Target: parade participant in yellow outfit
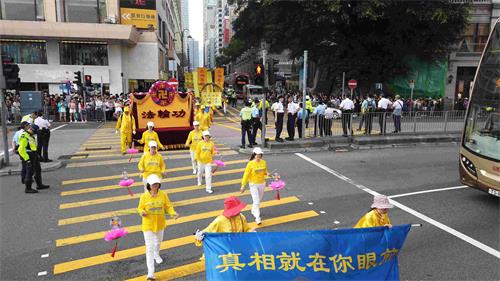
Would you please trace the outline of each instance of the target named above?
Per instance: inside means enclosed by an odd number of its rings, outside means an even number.
[[[241,212],[247,205],[243,203],[236,197],[232,196],[225,199],[224,204],[224,209],[223,214],[215,218],[206,228],[201,231],[197,230],[195,234],[195,244],[200,247],[204,238],[204,233],[209,232],[221,233],[240,232],[251,232],[256,230],[253,228],[251,229],[245,217]]]
[[[262,159],[263,155],[263,151],[259,147],[253,148],[253,153],[248,164],[247,165],[243,177],[240,191],[243,193],[248,182],[253,202],[251,214],[255,217],[255,222],[259,225],[261,224],[260,209],[260,204],[264,194],[265,182],[266,177],[268,174],[267,164],[265,160]]]
[[[145,194],[147,191],[146,187],[147,185],[147,179],[150,175],[154,174],[160,178],[166,173],[166,166],[162,157],[157,151],[157,143],[154,141],[150,141],[148,145],[150,151],[143,154],[138,164],[138,168],[140,172],[142,172]]]
[[[203,110],[200,109],[200,103],[198,102],[195,103],[194,116],[194,120],[200,122],[202,113],[203,113]]]
[[[148,143],[151,141],[155,141],[157,144],[159,149],[163,150],[165,149],[163,145],[161,143],[158,137],[158,134],[153,130],[154,128],[154,123],[150,121],[150,122],[147,123],[147,131],[143,132],[142,137],[139,143],[144,144],[144,148],[143,150],[145,153],[149,151],[149,147]]]
[[[129,107],[125,107],[123,112],[118,119],[116,127],[116,133],[120,132],[121,142],[121,150],[122,154],[126,154],[126,149],[131,147],[132,141],[132,134],[136,135],[135,134],[136,126],[135,122],[135,118],[131,115]]]
[[[199,117],[199,120],[198,120],[200,124],[200,130],[204,131],[209,129],[211,126],[211,119],[210,114],[204,111],[202,111]]]
[[[203,131],[202,135],[204,139],[198,143],[195,152],[195,158],[197,162],[198,166],[198,173],[197,177],[198,181],[198,186],[202,186],[202,175],[205,171],[206,188],[206,192],[210,194],[213,193],[211,186],[212,184],[212,158],[215,153],[214,143],[210,139],[210,131]]]
[[[197,169],[196,171],[197,166],[197,162],[195,158],[195,152],[197,145],[202,139],[202,132],[199,127],[199,122],[194,120],[193,124],[194,128],[189,134],[185,144],[187,146],[190,148],[190,154],[192,165],[193,170],[193,174],[197,174]]]
[[[365,214],[357,223],[353,228],[365,228],[370,227],[385,226],[392,227],[392,225],[387,212],[388,209],[393,208],[393,205],[389,203],[389,199],[384,195],[374,195],[374,201],[371,207],[371,211]]]
[[[166,227],[166,222],[165,215],[169,214],[173,219],[177,219],[179,215],[175,211],[171,202],[166,193],[160,190],[161,182],[160,178],[154,174],[147,177],[147,191],[141,195],[137,211],[142,216],[142,229],[144,236],[146,251],[146,261],[148,273],[147,276],[147,280],[154,280],[155,262],[158,264],[162,263],[163,261],[159,254],[161,242],[163,241],[163,234]]]

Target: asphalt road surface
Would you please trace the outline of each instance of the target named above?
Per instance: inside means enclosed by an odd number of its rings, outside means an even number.
[[[261,209],[263,222],[258,231],[350,228],[368,210],[375,192],[392,196],[397,206],[388,213],[393,224],[422,223],[422,227],[412,228],[399,257],[400,275],[401,280],[500,280],[499,198],[462,186],[458,180],[457,144],[443,144],[407,148],[336,152],[324,152],[272,155],[265,155],[270,170],[276,169],[288,184],[279,201],[274,199],[274,193],[266,191]],[[118,150],[120,138],[113,133],[112,123],[99,127],[70,125],[58,131],[63,143],[55,141],[50,149],[64,151],[65,167],[56,171],[43,173],[44,181],[52,187],[34,195],[25,194],[18,176],[1,177],[1,259],[0,280],[126,280],[130,279],[145,280],[146,269],[144,250],[144,239],[139,227],[141,218],[135,213],[139,196],[143,188],[136,173],[139,156],[121,156]],[[173,151],[161,152],[166,156],[167,170],[167,181],[162,184],[181,217],[175,221],[168,220],[160,253],[164,262],[156,267],[157,279],[204,280],[203,266],[199,259],[203,250],[194,245],[193,231],[208,225],[223,209],[223,200],[230,195],[238,195],[241,177],[249,155],[239,154],[233,147],[239,142],[237,123],[220,119],[212,130],[217,145],[227,166],[217,171],[213,179],[213,194],[206,194],[203,187],[198,187],[190,166],[188,151]],[[104,232],[110,229],[109,220],[117,214],[130,233],[119,241],[114,259],[109,253],[115,244],[103,240]],[[138,182],[131,189],[133,196],[117,185],[124,170]],[[251,196],[247,193],[240,196],[244,202],[251,205]],[[253,222],[249,211],[245,211],[246,218]],[[70,149],[64,143],[70,143]]]

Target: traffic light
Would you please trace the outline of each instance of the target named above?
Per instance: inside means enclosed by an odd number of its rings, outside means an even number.
[[[90,75],[86,75],[84,76],[85,82],[84,86],[85,85],[87,87],[91,87],[92,85],[92,76]]]
[[[19,71],[19,67],[10,57],[2,56],[2,60],[3,74],[5,78],[5,82],[7,90],[8,89],[18,89],[20,86]]]
[[[269,85],[274,85],[276,82],[276,78],[275,76],[278,71],[279,73],[279,67],[278,69],[277,65],[279,62],[279,60],[270,58],[269,62],[268,69]]]
[[[79,86],[82,86],[81,73],[81,71],[77,71],[75,72],[74,73],[74,80],[72,81],[74,85],[75,84]]]
[[[255,68],[255,84],[258,85],[263,85],[264,83],[264,76],[265,70],[263,64],[259,62],[260,63],[256,63]]]

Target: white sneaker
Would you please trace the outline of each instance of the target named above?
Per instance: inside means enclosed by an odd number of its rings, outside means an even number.
[[[157,264],[161,264],[163,261],[163,259],[159,256],[157,257],[154,258],[154,259],[156,263]]]
[[[209,189],[211,190],[207,189],[206,188],[206,192],[210,194],[214,193],[213,192],[213,190]]]
[[[201,186],[203,184],[199,182],[198,182],[197,186]]]
[[[260,218],[256,218],[255,221],[257,225],[260,225],[262,223]]]
[[[197,174],[197,172],[194,168],[193,173],[193,174]]]

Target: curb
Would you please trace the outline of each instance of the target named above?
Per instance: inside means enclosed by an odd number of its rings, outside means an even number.
[[[3,170],[0,170],[0,177],[14,175],[20,175],[21,173],[21,169],[20,164],[16,166],[5,167]],[[63,165],[64,164],[60,161],[55,160],[49,164],[46,165],[42,165],[42,172],[54,171],[62,167]]]

